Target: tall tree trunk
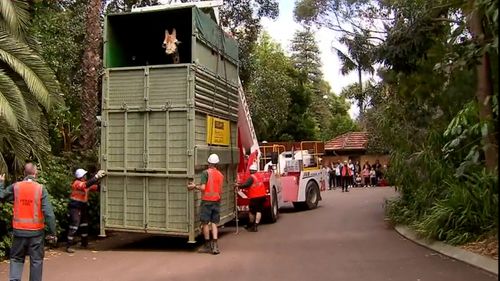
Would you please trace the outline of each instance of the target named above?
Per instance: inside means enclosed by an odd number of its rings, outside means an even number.
[[[492,97],[493,99],[493,90],[492,77],[489,52],[485,51],[476,66],[477,74],[477,80],[476,97],[479,107],[479,117],[482,122],[486,122],[488,125],[488,130],[487,134],[483,136],[483,140],[485,148],[485,159],[486,169],[491,172],[494,172],[498,165],[498,146],[496,136],[496,132],[494,127],[493,108]],[[469,6],[470,12],[468,18],[468,27],[476,44],[481,47],[485,45],[487,39],[482,22],[483,15],[474,7],[475,0],[469,0]]]
[[[362,71],[361,67],[358,67],[357,72],[358,70],[358,75],[359,87],[360,91],[358,99],[359,115],[359,120],[364,130],[365,125],[364,122],[364,109],[363,111],[364,101],[363,89],[362,80]]]
[[[81,105],[81,129],[80,144],[83,150],[87,150],[92,148],[96,142],[97,120],[96,120],[98,101],[98,92],[99,94],[98,84],[99,74],[101,67],[100,49],[101,43],[101,32],[100,16],[102,5],[102,0],[88,0],[86,11],[86,25],[85,23],[86,33],[84,43],[85,44],[83,62],[84,81],[82,86]]]

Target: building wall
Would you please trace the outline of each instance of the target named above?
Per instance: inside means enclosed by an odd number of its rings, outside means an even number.
[[[381,155],[374,154],[370,155],[362,155],[360,159],[360,162],[362,166],[367,160],[370,165],[373,165],[376,161],[377,159],[383,165],[387,165],[389,162],[389,155]]]
[[[347,155],[333,156],[329,155],[327,156],[323,156],[323,164],[328,165],[333,162],[336,163],[338,162],[336,161],[340,161],[341,163],[345,160],[346,162],[349,158],[349,156]]]
[[[345,160],[352,159],[355,163],[355,161],[359,161],[362,166],[366,161],[368,161],[370,165],[374,164],[377,158],[382,165],[388,164],[389,160],[389,155],[375,154],[365,155],[357,153],[351,153],[353,154],[339,155],[324,155],[322,158],[322,162],[327,165],[333,162],[335,163],[338,161],[342,162]]]

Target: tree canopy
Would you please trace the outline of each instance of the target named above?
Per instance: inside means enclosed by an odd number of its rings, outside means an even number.
[[[324,27],[339,32],[342,43],[348,48],[350,54],[338,53],[343,62],[343,72],[356,68],[355,57],[373,67],[378,64],[379,82],[358,83],[344,89],[344,96],[366,101],[366,117],[363,123],[370,133],[369,150],[374,151],[391,151],[389,180],[399,187],[402,197],[389,205],[388,212],[392,219],[399,223],[408,223],[424,235],[454,243],[463,243],[479,237],[497,229],[498,183],[498,124],[498,75],[498,8],[493,0],[432,1],[410,0],[379,1],[351,0],[299,0],[295,9],[295,18],[308,24]],[[354,44],[357,38],[363,38],[364,44]],[[363,45],[371,47],[358,48]]]

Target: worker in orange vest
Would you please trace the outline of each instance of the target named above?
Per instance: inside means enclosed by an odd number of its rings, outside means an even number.
[[[67,242],[66,251],[69,253],[74,253],[75,251],[72,247],[74,243],[74,237],[78,230],[80,230],[81,240],[81,246],[85,248],[88,246],[88,217],[87,213],[88,201],[88,195],[90,191],[97,191],[98,187],[97,182],[106,175],[103,170],[98,171],[96,175],[87,181],[85,177],[87,175],[87,171],[83,169],[77,169],[75,173],[75,179],[71,187],[70,201],[68,205],[70,221],[67,238]]]
[[[349,192],[348,188],[352,181],[353,176],[353,172],[351,168],[349,166],[347,161],[344,161],[344,163],[342,167],[341,166],[342,185],[342,192]]]
[[[31,163],[27,163],[24,167],[25,178],[21,181],[13,184],[4,188],[5,174],[0,175],[0,200],[6,200],[13,203],[13,240],[10,252],[10,265],[9,280],[21,280],[25,261],[25,256],[29,254],[30,260],[30,281],[41,281],[44,256],[44,235],[45,224],[48,225],[50,234],[46,238],[54,244],[57,242],[56,233],[56,221],[52,206],[49,200],[49,195],[46,189],[40,184],[36,182],[37,168],[35,164]]]
[[[243,189],[248,188],[247,196],[248,196],[250,200],[249,205],[249,223],[246,228],[252,232],[258,232],[258,226],[261,220],[262,214],[266,200],[267,193],[266,188],[260,175],[261,174],[256,174],[257,170],[257,166],[255,163],[250,166],[250,176],[245,183],[241,184],[237,184],[237,187]]]
[[[202,193],[200,209],[200,220],[202,224],[202,231],[204,236],[205,242],[203,246],[199,251],[201,253],[211,253],[215,255],[220,253],[217,240],[218,240],[218,230],[217,225],[220,221],[220,203],[224,178],[223,174],[218,170],[216,165],[220,162],[219,158],[217,154],[211,154],[208,159],[208,169],[203,171],[201,175],[201,184],[196,184],[191,181],[188,185],[188,190],[200,190]],[[210,231],[212,235],[212,239],[210,239]]]

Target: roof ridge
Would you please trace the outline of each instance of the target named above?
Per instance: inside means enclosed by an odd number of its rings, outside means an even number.
[[[345,137],[343,142],[342,149],[345,149],[347,142],[347,141],[349,137],[349,132],[347,133],[345,133]]]

